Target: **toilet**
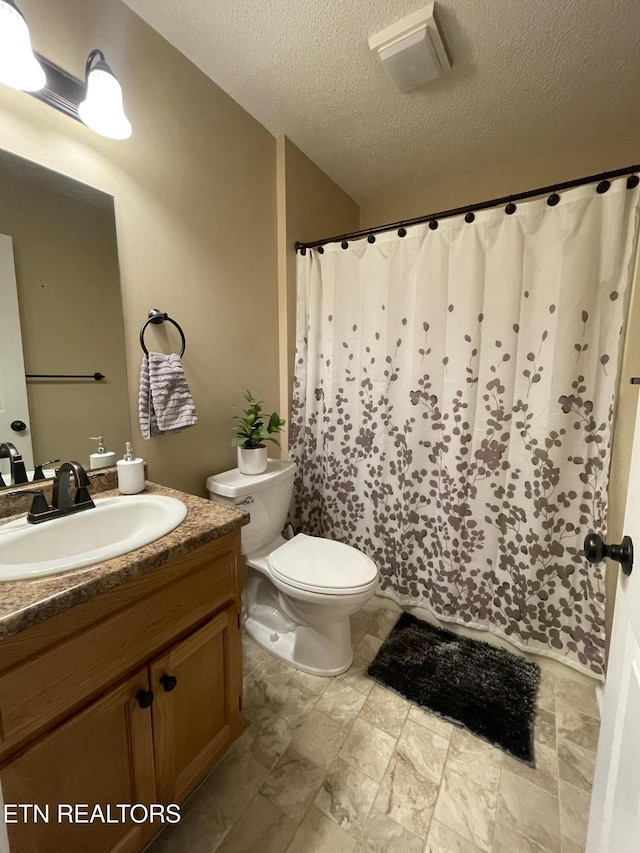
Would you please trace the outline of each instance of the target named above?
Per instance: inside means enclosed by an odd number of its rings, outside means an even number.
[[[244,628],[248,635],[265,650],[289,664],[305,672],[321,676],[335,676],[347,670],[352,662],[352,654],[349,617],[361,609],[376,591],[378,584],[377,567],[371,559],[355,548],[329,539],[299,534],[288,540],[282,537],[293,488],[295,463],[269,459],[267,471],[258,475],[244,475],[236,468],[207,478],[207,487],[211,499],[248,511],[251,516],[251,523],[241,529],[241,547],[245,563],[244,608]]]

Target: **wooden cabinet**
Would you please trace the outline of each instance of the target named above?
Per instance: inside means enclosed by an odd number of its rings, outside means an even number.
[[[8,825],[11,853],[57,853],[74,850],[129,852],[140,850],[163,825],[158,822],[79,823],[58,819],[58,804],[101,806],[124,804],[181,803],[223,755],[245,726],[241,709],[242,653],[240,617],[239,534],[233,533],[159,569],[150,576],[125,584],[67,613],[0,643],[0,777],[5,804],[32,803],[49,807],[49,822],[30,820]]]
[[[152,708],[154,729],[156,770],[159,802],[181,802],[231,739],[231,723],[238,710],[238,696],[231,691],[230,654],[238,613],[230,609],[225,611],[153,662],[150,668],[150,682],[155,696]]]
[[[125,823],[72,823],[65,816],[64,805],[87,804],[91,808],[94,804],[151,803],[156,801],[151,715],[149,709],[142,709],[134,698],[139,690],[149,690],[147,669],[132,677],[62,725],[27,748],[2,768],[2,787],[5,804],[38,804],[43,811],[48,804],[48,822],[38,821],[7,825],[11,853],[32,853],[36,851],[90,851],[100,853],[117,849],[121,853],[138,850],[153,833],[148,826]]]

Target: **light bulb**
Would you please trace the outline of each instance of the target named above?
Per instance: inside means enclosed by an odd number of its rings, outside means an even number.
[[[45,72],[34,55],[27,25],[21,13],[9,0],[0,0],[0,82],[13,88],[30,92],[37,91],[43,88],[46,82]]]
[[[121,140],[131,136],[132,128],[124,112],[122,90],[118,81],[102,58],[87,74],[86,93],[85,100],[78,105],[78,112],[83,123],[96,132],[108,138]]]

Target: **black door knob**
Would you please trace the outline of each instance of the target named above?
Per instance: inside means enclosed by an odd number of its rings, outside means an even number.
[[[25,422],[21,420],[15,420],[11,422],[10,427],[13,431],[20,432],[26,430],[27,426]]]
[[[165,674],[160,677],[160,682],[165,692],[170,692],[174,690],[177,685],[177,678],[174,676]]]
[[[141,708],[146,708],[150,707],[154,700],[154,696],[153,692],[148,690],[141,689],[137,692],[136,697],[138,703]]]
[[[587,561],[591,563],[598,563],[607,558],[620,562],[622,570],[625,575],[630,575],[633,568],[633,544],[630,536],[625,536],[620,544],[607,545],[599,535],[594,533],[589,533],[584,540],[584,551]]]

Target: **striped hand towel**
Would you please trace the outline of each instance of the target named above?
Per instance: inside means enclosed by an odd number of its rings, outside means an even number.
[[[197,423],[197,416],[194,403],[185,377],[179,354],[167,354],[151,352],[143,357],[140,376],[139,417],[141,430],[143,438],[150,438],[157,435],[175,433]]]

